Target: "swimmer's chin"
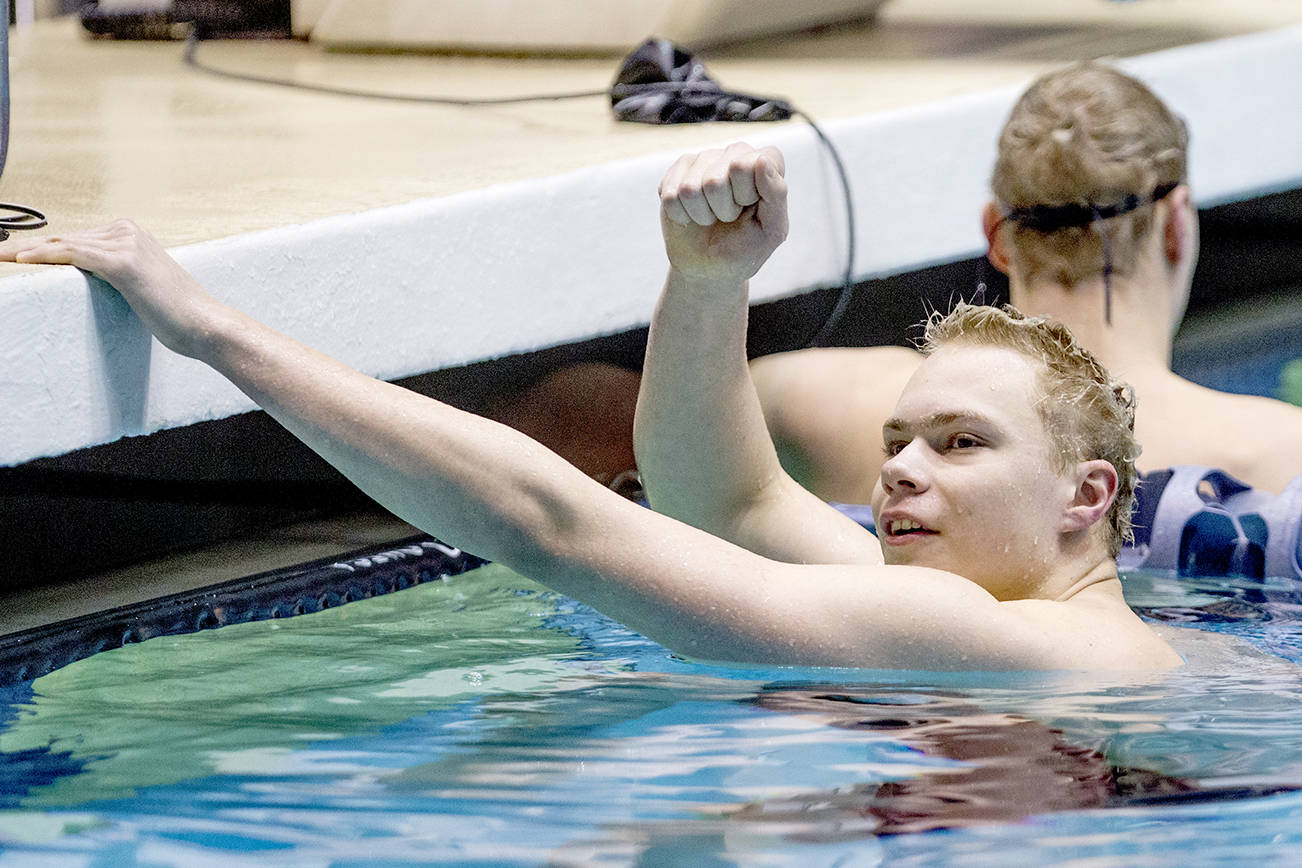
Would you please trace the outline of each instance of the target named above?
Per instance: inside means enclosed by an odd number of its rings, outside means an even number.
[[[926,567],[944,570],[950,572],[960,572],[956,565],[937,557],[933,553],[920,551],[919,547],[903,546],[894,546],[883,542],[882,547],[883,560],[886,565],[895,566],[903,566]]]

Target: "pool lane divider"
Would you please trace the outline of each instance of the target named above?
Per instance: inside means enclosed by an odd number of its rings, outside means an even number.
[[[310,613],[434,581],[440,581],[482,565],[487,561],[427,536],[415,536],[377,546],[147,600],[0,636],[0,687],[30,681],[87,656],[160,636],[179,635],[233,624],[281,618]]]

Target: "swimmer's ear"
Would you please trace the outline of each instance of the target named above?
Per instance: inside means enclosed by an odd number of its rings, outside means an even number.
[[[1066,533],[1087,530],[1106,518],[1107,512],[1115,497],[1118,486],[1118,474],[1113,465],[1106,460],[1096,459],[1081,462],[1076,465],[1075,488],[1072,498],[1064,512],[1061,530]]]
[[[1190,206],[1191,197],[1189,187],[1180,183],[1164,200],[1168,206],[1165,211],[1164,232],[1164,252],[1169,265],[1177,265],[1187,253],[1186,245],[1192,228],[1191,221],[1197,218]]]
[[[1009,273],[1009,260],[1002,234],[998,231],[1002,222],[1003,216],[998,204],[991,200],[984,207],[982,213],[982,227],[988,243],[987,258],[996,269],[1005,274]]]

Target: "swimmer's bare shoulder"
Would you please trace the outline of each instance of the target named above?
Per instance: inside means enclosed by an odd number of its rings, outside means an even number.
[[[1265,491],[1278,492],[1302,471],[1302,451],[1295,447],[1302,439],[1302,408],[1272,398],[1222,393],[1172,376],[1158,388],[1138,386],[1146,410],[1136,417],[1137,435],[1145,447],[1139,463],[1144,471],[1177,464],[1191,464],[1217,467],[1248,484]]]
[[[751,605],[736,595],[709,609],[752,621],[748,633],[765,637],[762,658],[772,662],[880,669],[1009,671],[1016,670],[1082,670],[1155,671],[1179,666],[1182,659],[1127,606],[1114,573],[1064,600],[1024,599],[1001,601],[975,582],[947,571],[915,566],[808,566],[771,564],[775,581],[764,589],[761,606]],[[717,595],[721,590],[718,578],[708,588]]]
[[[1060,669],[1163,669],[1182,666],[1183,658],[1166,639],[1138,616],[1125,601],[1116,579],[1084,589],[1067,600],[1028,599],[1004,602],[1000,604],[1030,621],[1041,623],[1055,634],[1062,658]]]
[[[1216,418],[1224,420],[1229,427],[1224,436],[1214,435],[1210,438],[1222,444],[1222,448],[1235,450],[1234,462],[1245,482],[1268,491],[1279,492],[1292,479],[1302,474],[1302,451],[1296,447],[1302,442],[1302,408],[1270,398],[1246,395],[1221,396],[1226,399],[1218,406],[1209,408]]]

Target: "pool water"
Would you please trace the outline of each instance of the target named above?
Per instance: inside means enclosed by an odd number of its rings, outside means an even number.
[[[310,615],[156,639],[97,655],[0,693],[0,865],[693,865],[1060,864],[1089,865],[1288,864],[1302,855],[1302,656],[1302,595],[1287,583],[1129,576],[1127,596],[1166,631],[1190,663],[1176,672],[1139,675],[1061,673],[963,674],[732,668],[684,661],[608,619],[495,565],[448,579]]]

